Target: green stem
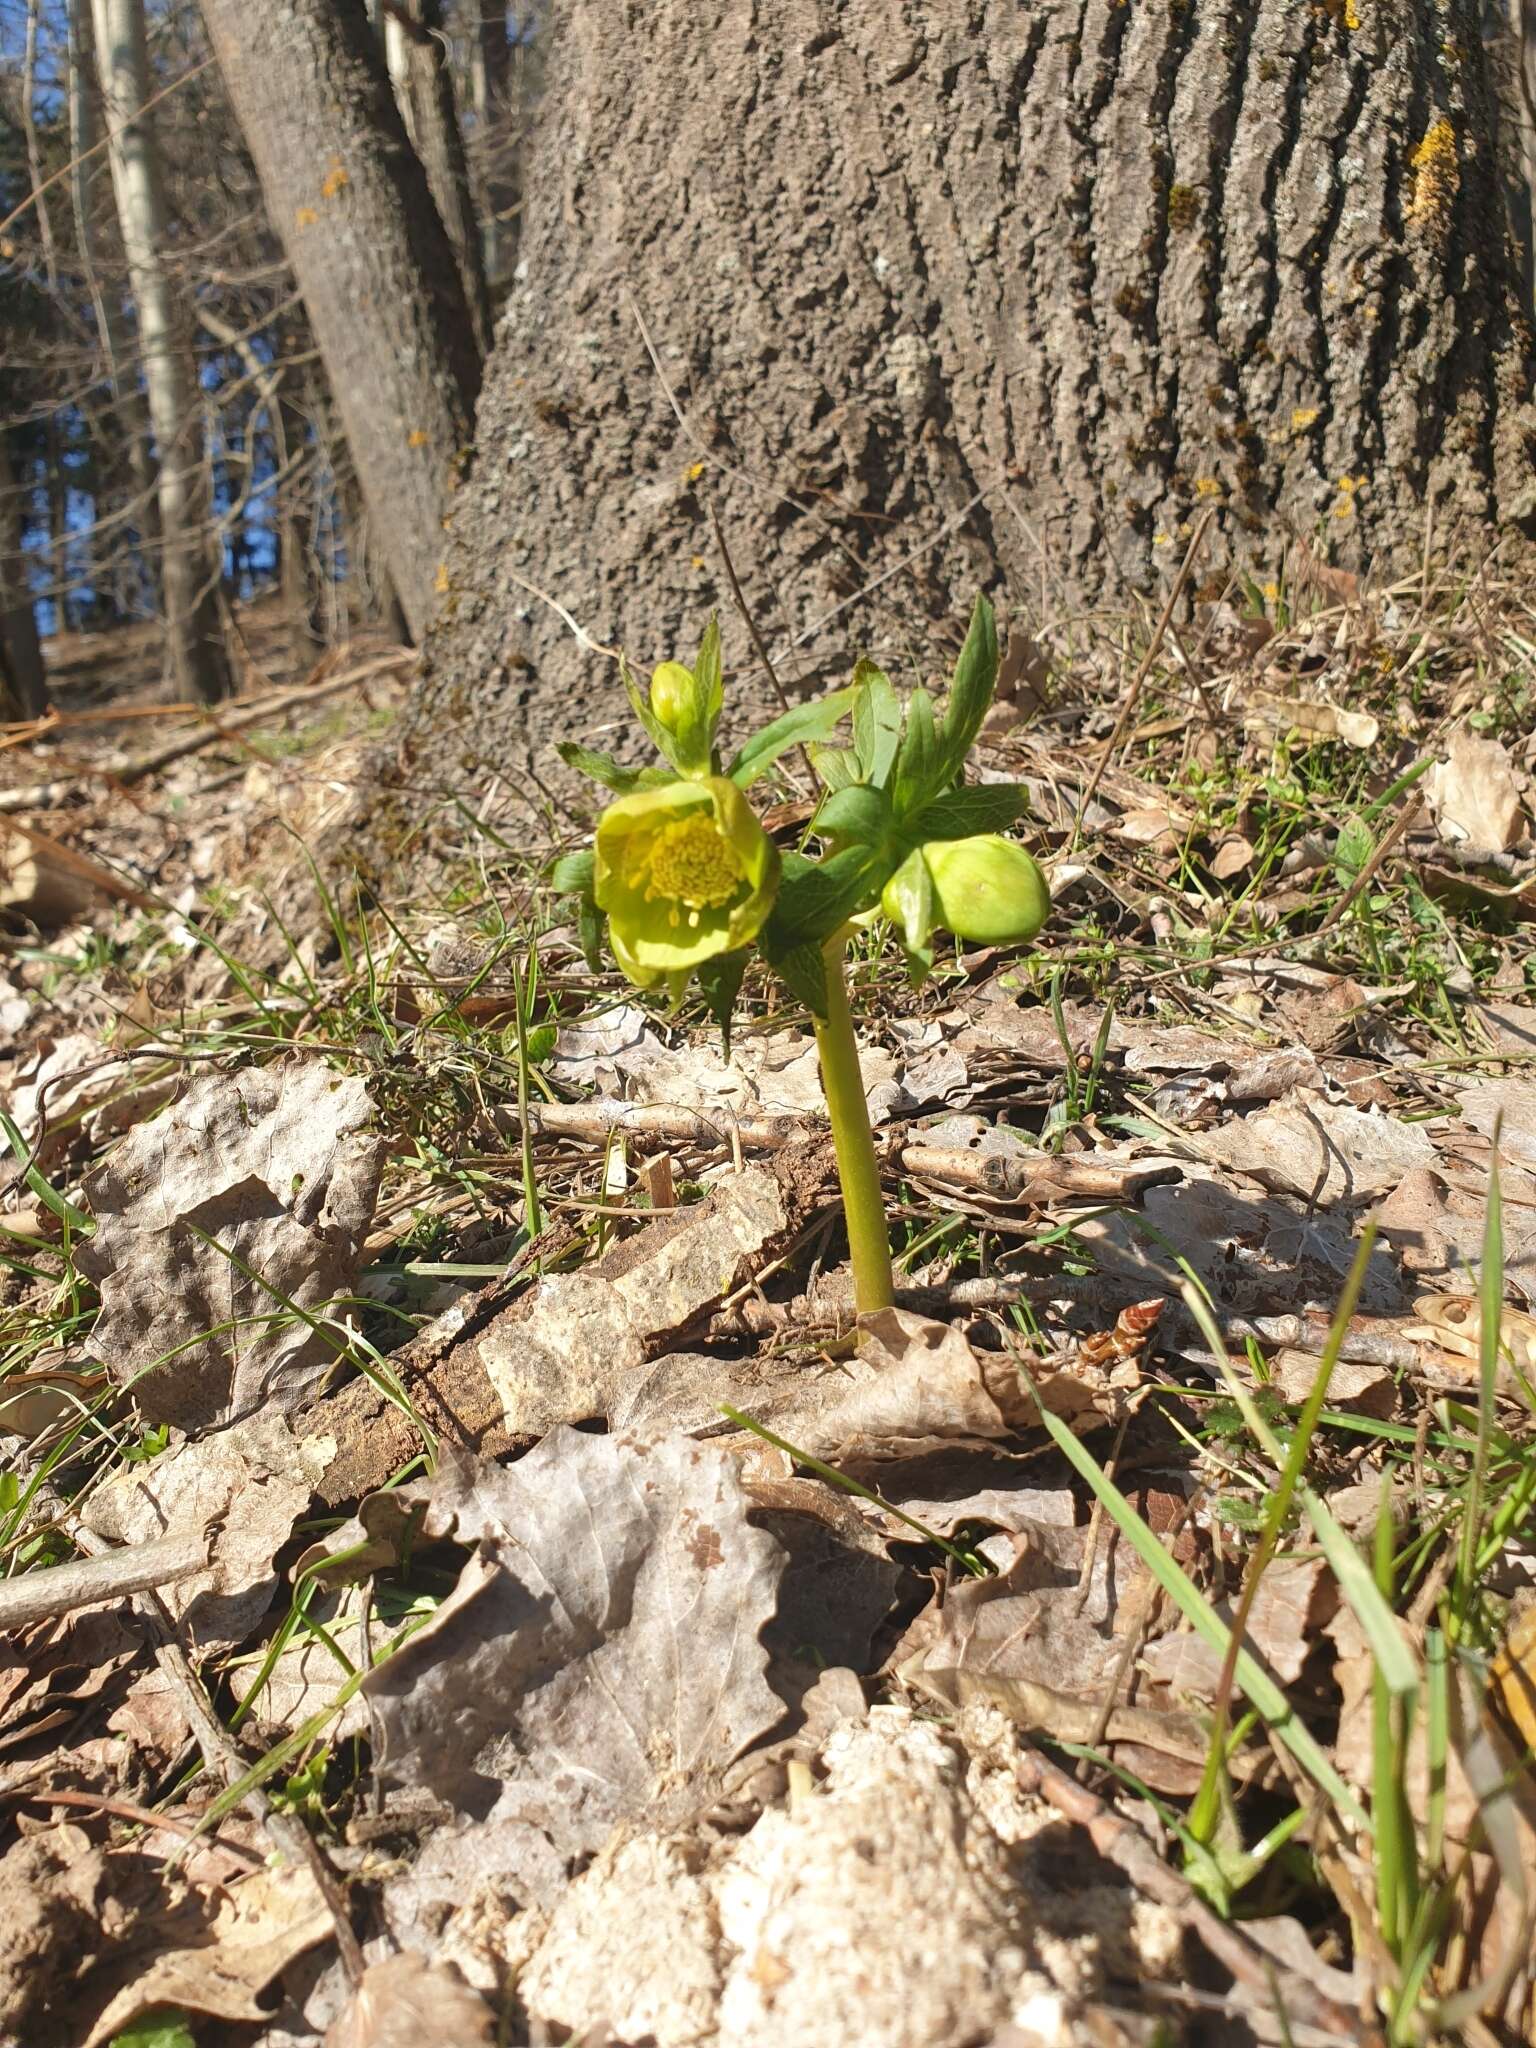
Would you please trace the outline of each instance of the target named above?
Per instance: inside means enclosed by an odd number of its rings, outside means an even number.
[[[882,1191],[844,976],[845,936],[840,932],[827,941],[823,949],[828,1000],[827,1018],[814,1020],[822,1082],[831,1121],[854,1277],[856,1310],[862,1316],[893,1305],[894,1283]]]

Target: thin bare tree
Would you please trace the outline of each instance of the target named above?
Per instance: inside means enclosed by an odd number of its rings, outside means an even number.
[[[170,663],[177,692],[213,702],[230,693],[231,679],[219,602],[219,572],[209,545],[207,486],[201,447],[202,406],[193,369],[189,323],[166,258],[168,217],[153,125],[143,110],[150,91],[143,0],[93,0],[93,21],[113,183],[138,323],[140,351],[158,462],[157,490],[161,530],[163,607]]]

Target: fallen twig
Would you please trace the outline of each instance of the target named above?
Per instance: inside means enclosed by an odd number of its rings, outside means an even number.
[[[16,1576],[0,1584],[0,1629],[15,1630],[90,1606],[174,1584],[207,1567],[209,1560],[209,1525],[182,1527],[143,1545],[102,1548],[93,1556]]]
[[[145,754],[112,758],[90,769],[91,776],[128,786],[186,756],[200,751],[259,721],[287,710],[316,703],[407,664],[416,657],[411,649],[397,649],[320,684],[307,685],[266,697],[221,716],[210,711],[207,725]],[[0,791],[0,814],[51,808],[62,802],[86,775],[80,773],[48,782]]]

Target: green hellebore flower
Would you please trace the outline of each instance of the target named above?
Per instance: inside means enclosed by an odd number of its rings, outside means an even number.
[[[1000,835],[986,834],[964,839],[928,842],[917,854],[927,872],[933,921],[972,943],[995,945],[1018,943],[1032,939],[1046,922],[1050,907],[1049,889],[1038,865],[1024,847]],[[909,923],[901,892],[904,869],[888,881],[882,900],[887,915],[901,925]]]
[[[666,980],[677,990],[702,962],[752,943],[771,911],[779,883],[780,855],[741,792],[725,777],[710,777],[637,791],[614,801],[601,816],[595,837],[595,901],[607,914],[614,957],[627,978],[642,988]]]

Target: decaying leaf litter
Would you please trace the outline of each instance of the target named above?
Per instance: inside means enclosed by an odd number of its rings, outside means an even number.
[[[7,1655],[0,1681],[0,2010],[15,2039],[108,2042],[156,2015],[199,2039],[914,2043],[1532,2038],[1532,1379],[1536,1372],[1536,1014],[1528,612],[1491,570],[1444,589],[1227,594],[1148,651],[1149,620],[1014,636],[981,774],[1027,781],[1056,911],[1027,952],[956,951],[917,997],[873,947],[853,963],[863,1071],[899,1245],[900,1295],[857,1346],[810,1032],[764,984],[732,1043],[590,971],[540,872],[581,828],[423,797],[433,899],[361,902],[303,856],[281,819],[328,843],[368,787],[357,737],[300,722],[269,763],[208,747],[137,798],[80,774],[27,820],[152,898],[46,930],[13,912],[0,992],[12,1141],[5,1202]],[[1494,1165],[1502,1257],[1484,1265]]]

